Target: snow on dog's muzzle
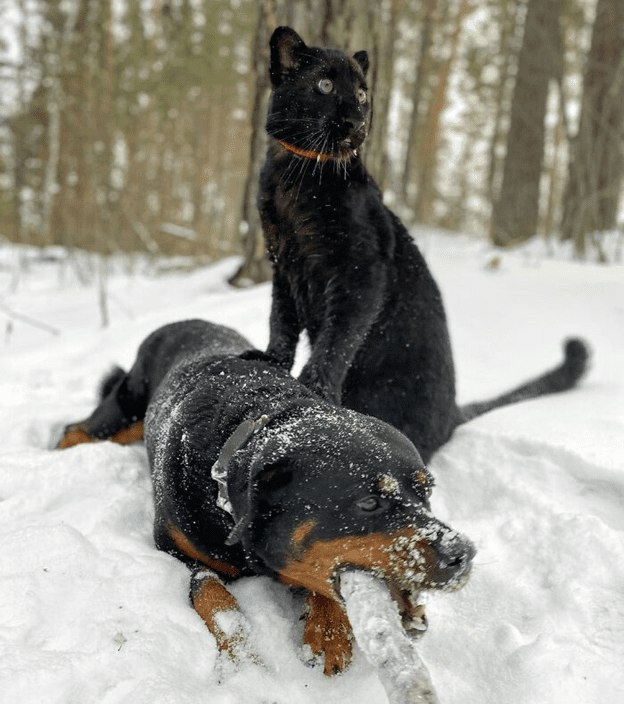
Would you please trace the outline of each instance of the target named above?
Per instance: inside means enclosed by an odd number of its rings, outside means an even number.
[[[383,580],[393,592],[393,599],[400,601],[400,595],[415,594],[427,590],[453,591],[462,587],[469,577],[471,561],[475,553],[472,543],[465,537],[431,517],[423,527],[409,526],[389,534],[379,533],[313,541],[304,552],[294,555],[282,568],[279,573],[282,581],[288,584],[301,586],[331,598],[338,597],[337,581],[341,572],[352,568],[364,570]],[[412,599],[412,610],[417,608]]]

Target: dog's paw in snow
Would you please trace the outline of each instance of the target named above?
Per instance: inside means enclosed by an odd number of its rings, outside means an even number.
[[[219,653],[217,664],[220,680],[226,678],[245,663],[263,664],[261,660],[251,649],[248,642],[249,625],[236,600],[217,576],[212,571],[201,571],[194,574],[191,580],[191,599],[195,609],[205,622],[215,639]]]
[[[323,664],[324,674],[330,676],[341,672],[350,665],[352,658],[352,642],[353,638],[348,618],[341,606],[335,601],[313,592],[306,597],[306,611],[302,655],[305,663],[312,666]]]

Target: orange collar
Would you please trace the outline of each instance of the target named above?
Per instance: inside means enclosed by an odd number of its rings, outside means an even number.
[[[312,160],[315,160],[324,163],[331,157],[328,154],[316,151],[303,149],[292,145],[280,139],[280,144],[288,151],[298,156]]]

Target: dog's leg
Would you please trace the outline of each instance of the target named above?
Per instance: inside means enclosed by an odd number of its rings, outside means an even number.
[[[215,573],[202,569],[198,569],[191,578],[191,599],[194,609],[202,618],[216,640],[218,649],[226,653],[233,662],[237,663],[243,660],[258,660],[248,649],[246,639],[248,629],[246,620],[240,609],[237,601]]]
[[[144,422],[141,420],[135,422],[130,426],[121,430],[108,439],[119,444],[129,444],[143,439],[144,431]]]
[[[91,435],[90,435],[82,421],[71,425],[66,428],[63,436],[57,445],[57,449],[65,449],[79,444],[96,442],[102,439]],[[119,444],[128,444],[142,439],[144,430],[143,421],[137,421],[127,428],[124,428],[107,439]]]
[[[63,435],[56,445],[56,449],[66,449],[80,444],[92,442],[96,439],[90,437],[87,431],[83,427],[83,422],[78,422],[65,427]]]
[[[314,592],[310,592],[305,600],[307,608],[303,638],[304,646],[309,646],[314,656],[318,657],[324,653],[324,674],[329,676],[340,672],[347,668],[351,662],[352,656],[352,642],[353,638],[350,623],[344,610],[337,602]]]
[[[108,439],[119,444],[128,444],[143,438],[143,419],[147,402],[147,396],[144,390],[138,393],[132,390],[131,376],[118,367],[105,376],[101,384],[99,404],[90,416],[82,421],[66,426],[63,436],[57,445],[57,449],[65,449],[79,444]]]

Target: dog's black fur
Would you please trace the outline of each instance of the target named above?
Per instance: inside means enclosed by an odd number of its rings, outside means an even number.
[[[571,388],[585,371],[589,351],[581,340],[571,340],[565,347],[565,360],[556,369],[496,399],[460,408],[456,405],[454,364],[441,294],[416,244],[398,218],[383,204],[381,192],[364,167],[359,151],[370,127],[371,101],[366,80],[368,59],[365,51],[351,57],[332,49],[308,47],[291,28],[278,27],[271,38],[270,74],[273,88],[266,126],[269,137],[268,153],[260,178],[259,207],[267,246],[274,268],[270,342],[267,351],[290,370],[298,337],[306,329],[312,352],[299,380],[327,398],[352,409],[381,418],[405,433],[417,446],[425,462],[448,439],[456,426],[479,414],[508,403]]]
[[[144,433],[154,490],[155,510],[154,534],[157,546],[189,564],[200,577],[193,590],[194,604],[225,650],[234,646],[214,625],[214,612],[223,609],[224,594],[208,599],[206,565],[226,579],[264,573],[310,591],[312,611],[304,638],[318,654],[325,651],[328,675],[349,663],[349,637],[337,637],[346,618],[336,605],[339,598],[334,586],[339,570],[354,566],[367,569],[384,578],[402,610],[405,628],[412,629],[416,607],[410,597],[423,589],[457,587],[467,578],[474,550],[468,541],[432,517],[428,499],[433,483],[416,449],[402,434],[386,423],[330,404],[273,364],[234,331],[196,319],[166,326],[147,337],[130,372],[101,387],[107,394],[86,424],[93,440],[118,432],[120,424],[143,420],[139,409],[145,408]],[[136,414],[129,417],[128,402]],[[68,438],[75,431],[68,425]]]
[[[88,419],[66,426],[59,449],[91,440],[113,438],[121,444],[139,439],[143,431],[142,424],[150,398],[166,374],[178,359],[186,359],[190,351],[198,349],[203,344],[216,355],[222,349],[230,354],[240,353],[252,348],[251,344],[234,330],[221,326],[208,326],[204,320],[190,320],[160,328],[147,337],[140,346],[135,363],[128,373],[116,366],[103,380],[100,387],[100,403]],[[130,428],[136,428],[135,432],[127,433]]]

